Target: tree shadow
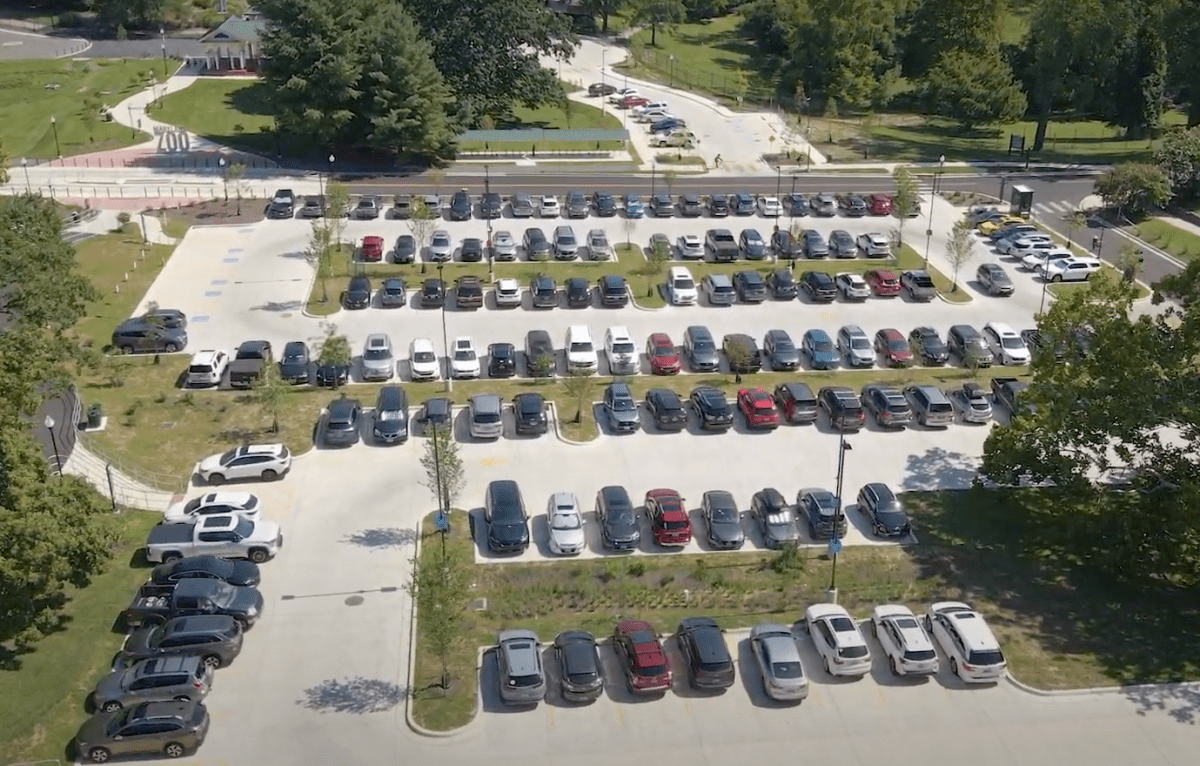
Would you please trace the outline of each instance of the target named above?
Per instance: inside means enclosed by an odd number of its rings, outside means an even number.
[[[298,705],[321,713],[334,712],[360,715],[388,711],[400,703],[408,694],[406,688],[391,682],[360,677],[341,679],[331,679],[304,690],[304,697],[297,701]]]
[[[972,457],[960,452],[950,451],[940,447],[933,447],[920,454],[910,454],[907,460],[906,474],[901,487],[906,491],[945,489],[965,489],[970,487],[978,474],[978,458]]]
[[[256,83],[247,87],[240,88],[228,94],[225,99],[226,106],[239,113],[253,115],[270,116],[274,113],[270,106],[272,99],[272,91],[264,83]]]
[[[406,528],[387,527],[361,530],[348,535],[343,541],[361,547],[373,549],[381,549],[405,547],[415,544],[417,534],[414,529]]]
[[[1193,684],[1171,684],[1167,685],[1133,687],[1123,690],[1123,695],[1137,706],[1139,715],[1145,716],[1153,712],[1164,712],[1177,722],[1195,725],[1200,714],[1200,686]]]

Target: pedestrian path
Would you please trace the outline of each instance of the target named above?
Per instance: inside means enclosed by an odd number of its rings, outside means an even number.
[[[130,476],[118,466],[89,450],[85,440],[80,438],[62,468],[64,474],[80,477],[92,484],[98,491],[121,507],[153,511],[164,511],[181,496],[175,491],[152,487]]]

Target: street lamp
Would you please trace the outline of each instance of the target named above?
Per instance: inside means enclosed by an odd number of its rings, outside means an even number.
[[[777,177],[776,194],[775,196],[778,201],[781,189],[781,179],[782,163],[777,161]]]
[[[656,163],[652,162],[652,190],[651,195],[652,201],[655,194],[655,183]]]
[[[795,200],[795,195],[796,177],[793,173],[791,191],[791,196],[789,204],[789,211],[792,225],[794,228],[795,207],[796,209]]]
[[[490,212],[486,213],[487,231],[487,246],[486,251],[488,260],[489,276],[489,282],[494,281],[493,259],[492,248],[492,239],[493,227]],[[490,169],[489,165],[485,164],[485,195],[490,194]]]
[[[165,39],[165,30],[160,26],[161,49],[164,68],[164,77],[168,76],[168,69]]]
[[[438,267],[439,280],[441,287],[442,294],[441,309],[441,315],[443,335],[443,342],[446,362],[445,381],[445,390],[449,392],[453,391],[452,366],[448,342],[445,307],[446,303],[446,287],[443,275],[445,262],[439,260]]]
[[[852,445],[845,440],[845,431],[843,426],[839,433],[840,442],[839,447],[838,469],[836,483],[836,492],[837,512],[833,524],[833,532],[829,544],[829,551],[832,559],[831,578],[828,593],[831,603],[836,603],[837,597],[836,572],[837,558],[842,546],[841,540],[838,536],[839,525],[844,516],[842,499],[844,472],[845,453],[852,450]]]
[[[54,429],[56,423],[53,417],[48,413],[44,420],[44,424],[49,433],[52,444],[52,448],[54,453],[56,471],[60,476],[62,471],[62,466],[56,439]]]
[[[928,260],[929,256],[932,232],[932,226],[934,207],[934,201],[945,160],[945,155],[940,155],[938,169],[931,189],[931,194],[928,227],[926,233],[927,237],[924,260],[924,268],[928,270]]]
[[[605,47],[602,51],[601,83],[601,99],[602,115],[606,110],[607,95],[605,92],[605,61],[607,50]]]
[[[670,76],[669,78],[670,82],[669,86],[673,88],[673,83],[674,67],[675,57],[672,53],[669,57],[669,62]]]
[[[50,121],[54,135],[56,147],[56,155],[60,160],[62,157],[59,141],[56,122],[56,117],[52,115]]]
[[[30,179],[28,172],[28,162],[27,158],[22,157],[20,161],[22,166],[24,170],[25,175],[27,184],[27,194],[32,195]]]
[[[227,164],[226,160],[223,156],[219,158],[218,163],[220,167],[223,181],[224,195],[224,200],[227,204],[228,198],[227,177],[226,168]]]

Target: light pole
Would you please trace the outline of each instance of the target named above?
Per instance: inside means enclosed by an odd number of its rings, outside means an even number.
[[[23,168],[26,179],[27,185],[27,194],[31,195],[32,193],[30,180],[28,172],[28,162],[27,158],[22,157],[20,162]]]
[[[56,122],[56,117],[52,115],[50,121],[54,135],[56,147],[56,155],[60,160],[62,157],[59,141]]]
[[[165,40],[165,32],[163,27],[160,27],[160,33],[162,57],[164,66],[164,78],[168,73],[168,69]]]
[[[62,468],[61,460],[54,431],[56,423],[53,417],[48,413],[44,420],[44,424],[48,431],[52,443],[52,447],[55,459],[55,464],[56,472],[61,476]]]
[[[939,156],[939,164],[937,173],[935,174],[933,183],[931,189],[931,195],[928,227],[926,233],[927,239],[924,260],[924,268],[928,270],[928,260],[929,256],[932,232],[932,226],[934,207],[934,201],[945,160],[945,155]]]
[[[222,176],[224,193],[224,200],[226,204],[228,201],[227,175],[226,170],[227,164],[226,160],[222,155],[218,161]]]
[[[782,164],[777,161],[777,177],[776,194],[775,196],[778,201],[781,191],[781,178]]]
[[[1039,310],[1039,314],[1043,313],[1046,294],[1048,290],[1049,278],[1048,271],[1049,251],[1043,256],[1043,261],[1041,265],[1043,285],[1041,293],[1041,297]]]
[[[494,281],[493,259],[492,252],[492,235],[493,231],[492,224],[492,219],[489,211],[486,218],[487,224],[487,247],[486,249],[488,261],[489,275],[489,282]],[[490,193],[490,169],[489,165],[485,164],[485,195]]]
[[[652,201],[655,194],[655,183],[656,163],[652,163],[652,191],[651,195]]]
[[[601,84],[601,100],[602,114],[606,112],[607,93],[605,91],[605,61],[607,50],[605,47],[602,51]]]
[[[452,361],[451,361],[446,322],[445,303],[446,305],[446,285],[443,277],[445,261],[439,261],[438,266],[439,281],[442,293],[441,310],[441,315],[443,335],[443,342],[446,362],[445,383],[445,390],[449,392],[453,391]]]
[[[806,120],[805,135],[808,146],[806,153],[807,156],[806,171],[811,171],[812,145],[811,134],[811,124],[810,97],[804,98],[804,104]]]
[[[832,536],[829,543],[829,551],[832,559],[831,574],[831,579],[828,591],[831,603],[836,603],[837,599],[836,572],[838,555],[842,546],[842,542],[838,535],[841,521],[844,517],[844,513],[842,499],[844,472],[845,453],[852,450],[852,446],[845,439],[845,431],[843,426],[839,432],[839,446],[838,469],[836,483],[836,492],[837,512],[834,519]]]
[[[329,177],[328,184],[331,185],[332,181],[333,168],[335,160],[335,156],[331,153],[328,157],[329,168],[328,173]]]
[[[669,57],[669,65],[670,73],[669,80],[670,82],[669,87],[673,88],[673,84],[674,66],[675,57],[672,53]]]

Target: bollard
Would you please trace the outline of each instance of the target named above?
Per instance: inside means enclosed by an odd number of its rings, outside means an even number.
[[[126,281],[127,282],[129,277],[128,273],[125,273],[124,276],[124,281]]]
[[[115,287],[114,292],[119,295],[120,291],[120,287],[118,283]]]

